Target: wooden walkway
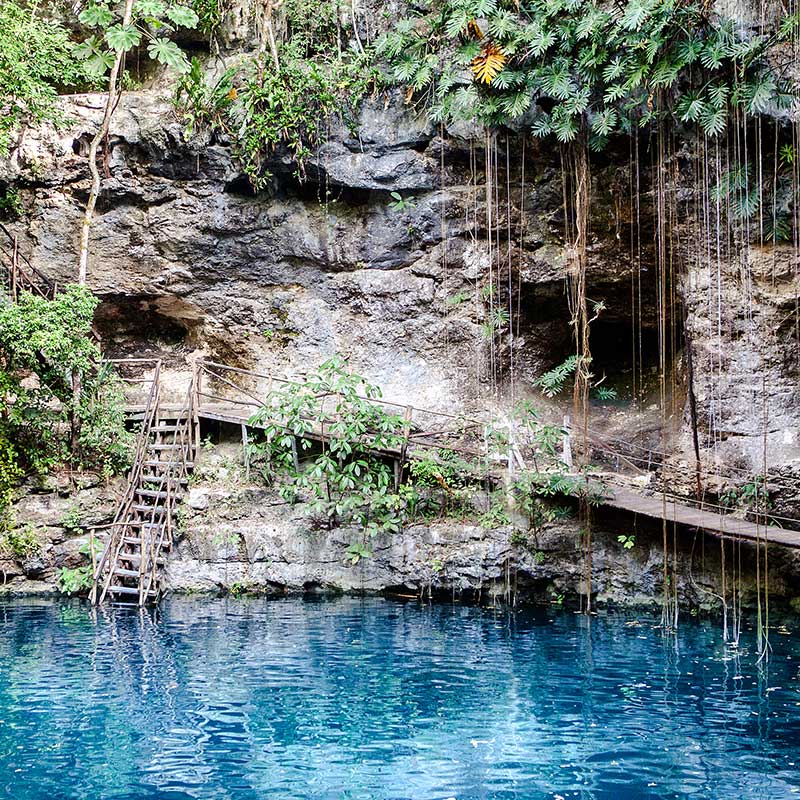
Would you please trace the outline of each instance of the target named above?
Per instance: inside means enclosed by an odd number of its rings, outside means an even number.
[[[594,488],[604,497],[601,504],[640,515],[725,537],[772,543],[800,549],[800,531],[741,519],[724,509],[706,503],[706,508],[698,508],[695,500],[675,495],[651,493],[634,485],[624,486],[624,475],[596,473],[600,479]],[[467,461],[475,460],[477,472],[481,470],[499,485],[508,478],[509,461],[513,470],[523,466],[521,458],[517,464],[512,453],[504,463],[492,463],[490,470],[478,434],[486,425],[477,420],[380,401],[391,412],[405,411],[409,422],[409,441],[407,447],[381,450],[380,454],[389,458],[414,460],[441,449],[452,450]],[[197,378],[197,417],[249,428],[249,418],[262,406],[261,400],[276,384],[287,383],[279,379],[211,362],[199,362]],[[309,438],[323,438],[313,431],[308,434]],[[248,388],[243,388],[242,382],[249,382]]]
[[[772,525],[765,525],[742,519],[721,511],[711,511],[694,507],[684,499],[670,495],[649,495],[627,488],[610,485],[604,485],[605,498],[602,504],[645,516],[678,524],[728,538],[746,539],[758,542],[767,542],[800,549],[800,531],[782,528]]]

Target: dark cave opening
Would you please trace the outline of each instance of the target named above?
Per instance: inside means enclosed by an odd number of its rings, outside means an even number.
[[[594,401],[626,403],[651,396],[658,389],[662,344],[653,310],[657,304],[651,287],[643,287],[641,306],[631,301],[629,282],[622,281],[588,287],[590,316],[597,316],[591,323],[589,341],[592,358],[593,387],[591,396]],[[516,361],[525,379],[533,383],[543,374],[563,363],[574,351],[574,338],[566,287],[563,280],[539,283],[523,283],[520,299],[519,330],[522,344]],[[683,326],[680,305],[668,309],[663,339],[664,358],[668,383],[677,378],[683,350]],[[602,301],[602,307],[594,308],[592,302]]]
[[[113,294],[103,296],[95,312],[94,325],[101,338],[106,355],[110,358],[152,357],[178,362],[183,361],[184,356],[196,343],[202,323],[202,316],[196,307],[174,296],[132,295]]]

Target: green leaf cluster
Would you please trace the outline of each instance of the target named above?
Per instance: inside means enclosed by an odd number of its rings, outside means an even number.
[[[533,134],[568,142],[585,133],[593,149],[601,149],[612,134],[643,127],[665,116],[681,122],[697,124],[707,135],[716,136],[725,129],[732,109],[738,107],[750,114],[762,113],[788,101],[779,81],[770,68],[766,57],[769,46],[785,35],[779,27],[771,35],[751,33],[714,13],[708,3],[689,0],[626,0],[615,5],[595,0],[427,0],[409,5],[409,13],[379,42],[379,52],[388,60],[393,81],[404,85],[435,121],[470,120],[492,127],[512,123],[526,115]],[[507,63],[487,86],[476,80],[469,67],[483,47],[499,47]]]
[[[84,287],[71,285],[51,300],[24,293],[17,303],[0,304],[0,471],[3,487],[14,482],[23,473],[44,474],[61,463],[80,468],[97,468],[109,474],[124,470],[128,464],[132,436],[124,428],[124,401],[120,382],[108,366],[102,364],[100,351],[90,336],[93,314],[98,300]],[[68,446],[72,427],[80,427],[80,436],[73,451]],[[73,395],[73,379],[77,375],[83,387],[78,399]],[[7,508],[8,496],[0,493],[0,504]]]
[[[95,33],[74,47],[74,55],[82,60],[88,73],[99,77],[105,75],[115,62],[116,54],[128,52],[145,44],[147,55],[160,63],[181,73],[189,71],[189,62],[180,47],[168,37],[180,28],[193,29],[199,24],[200,18],[193,8],[175,0],[136,0],[133,6],[131,20],[127,25],[118,13],[118,9],[103,0],[92,0],[78,15],[79,21]]]
[[[253,445],[254,454],[268,460],[267,475],[271,478],[280,474],[286,481],[281,490],[288,499],[303,498],[308,502],[311,516],[320,525],[330,528],[340,525],[358,525],[368,535],[400,531],[408,498],[394,490],[392,471],[375,453],[399,447],[403,440],[404,419],[387,411],[379,402],[380,390],[348,369],[344,361],[336,356],[322,364],[317,372],[301,383],[290,383],[268,395],[264,405],[248,422],[263,430],[263,440]]]
[[[66,28],[55,20],[47,18],[45,5],[24,0],[4,0],[0,5],[0,85],[2,92],[0,103],[0,156],[8,152],[14,133],[22,123],[63,122],[63,116],[56,103],[58,90],[84,85],[87,78],[86,67],[73,56],[73,46]]]
[[[372,49],[340,49],[341,36],[334,2],[310,4],[295,0],[287,0],[284,7],[287,29],[286,39],[278,44],[278,66],[276,70],[267,53],[245,61],[213,82],[206,81],[199,62],[193,62],[176,93],[176,105],[186,123],[188,135],[203,129],[218,133],[231,143],[244,171],[254,188],[261,189],[269,177],[265,164],[277,148],[285,148],[296,163],[302,178],[306,160],[325,139],[330,118],[340,118],[354,131],[359,104],[380,79]]]

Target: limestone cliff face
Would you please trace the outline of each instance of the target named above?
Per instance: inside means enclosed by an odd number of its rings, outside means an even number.
[[[501,166],[487,205],[484,143],[437,131],[402,106],[401,98],[389,93],[364,104],[357,138],[336,124],[300,182],[279,153],[268,167],[274,175],[266,191],[254,195],[225,142],[187,140],[167,95],[148,90],[126,94],[113,120],[107,174],[92,237],[90,285],[104,300],[97,320],[111,353],[162,352],[185,380],[191,355],[201,353],[234,365],[298,375],[336,351],[349,357],[355,368],[383,387],[386,396],[422,406],[484,408],[514,396],[529,395],[548,405],[530,384],[570,353],[560,171],[552,149],[510,134],[498,137],[492,153]],[[800,455],[800,368],[796,336],[797,258],[791,246],[762,249],[751,247],[745,255],[719,263],[687,250],[676,281],[675,303],[670,307],[668,446],[690,455],[686,398],[686,328],[692,348],[700,440],[714,441],[717,456],[728,465],[758,470],[763,460],[765,425],[769,464],[793,470]],[[595,408],[593,424],[612,436],[660,426],[654,375],[658,367],[654,254],[649,232],[654,221],[645,196],[639,214],[644,236],[639,269],[628,245],[633,211],[628,193],[632,167],[623,153],[594,166],[589,295],[607,306],[591,330],[596,369],[625,395],[634,377],[643,393],[639,403]],[[27,131],[12,158],[0,164],[0,178],[20,185],[27,212],[11,226],[34,264],[60,282],[70,281],[76,271],[79,222],[89,180],[84,147],[100,116],[101,97],[92,95],[66,99],[75,120],[70,131]],[[512,337],[506,331],[490,343],[483,330],[490,304],[484,289],[499,269],[519,300]],[[391,208],[392,190],[413,198],[402,211]]]
[[[481,133],[459,128],[442,131],[414,115],[392,91],[366,101],[361,111],[357,137],[333,120],[328,140],[307,163],[305,182],[298,181],[293,164],[279,151],[267,166],[273,175],[265,191],[254,194],[225,141],[205,136],[188,141],[170,100],[171,89],[153,78],[152,88],[126,93],[112,121],[102,192],[92,236],[89,284],[102,299],[97,322],[110,355],[163,355],[173,392],[182,396],[194,356],[202,354],[233,365],[297,376],[338,351],[393,400],[439,409],[507,409],[521,397],[532,397],[557,421],[570,404],[546,401],[531,383],[540,373],[560,363],[571,350],[563,236],[562,183],[555,149],[508,131],[491,142],[494,177],[487,192],[487,145]],[[800,513],[800,360],[795,328],[800,282],[793,248],[756,249],[719,261],[686,251],[676,277],[669,365],[671,391],[662,415],[655,374],[659,368],[655,307],[654,214],[645,194],[637,212],[631,202],[632,164],[626,151],[608,155],[593,165],[589,295],[607,306],[591,332],[596,367],[620,393],[620,403],[594,406],[590,424],[610,440],[618,436],[641,446],[667,450],[672,480],[683,481],[692,452],[686,349],[691,346],[699,437],[725,472],[760,470],[766,448],[769,466],[782,475],[773,492],[778,510]],[[0,164],[0,180],[20,187],[25,214],[8,226],[19,236],[20,249],[39,268],[62,284],[75,276],[80,219],[88,188],[87,144],[101,117],[102,97],[87,95],[63,98],[72,122],[65,130],[25,130],[18,148]],[[246,3],[235,3],[208,69],[215,72],[256,42]],[[511,329],[489,341],[483,330],[492,304],[484,289],[499,270],[508,278],[519,308]],[[631,255],[630,230],[636,212],[644,233],[638,262]],[[677,171],[690,172],[692,141],[677,154]],[[393,210],[391,191],[410,199],[401,210]],[[629,403],[631,381],[639,381],[640,399]],[[666,420],[666,438],[657,432]]]

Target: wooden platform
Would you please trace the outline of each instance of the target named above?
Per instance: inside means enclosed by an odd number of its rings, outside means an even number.
[[[758,541],[765,541],[790,547],[800,547],[800,532],[769,525],[760,525],[725,513],[695,508],[670,495],[646,495],[627,488],[606,486],[605,491],[607,496],[603,503],[606,505],[661,520],[703,530],[714,535]]]

